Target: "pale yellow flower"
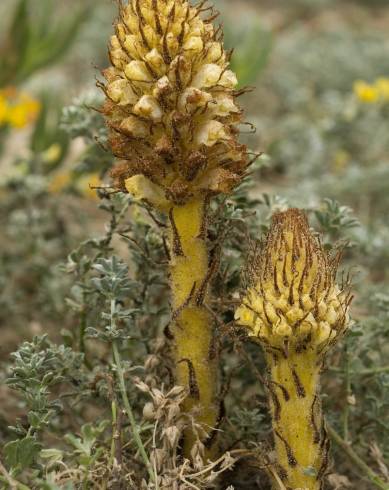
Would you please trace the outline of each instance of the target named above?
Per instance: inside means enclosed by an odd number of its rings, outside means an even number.
[[[351,158],[350,153],[342,149],[338,149],[335,153],[332,166],[335,173],[342,173],[345,169],[349,163]]]
[[[53,194],[57,194],[62,192],[71,184],[72,180],[72,173],[69,171],[63,171],[56,173],[51,180],[48,186],[48,191]]]
[[[389,78],[385,78],[381,77],[375,81],[375,87],[379,94],[380,98],[384,101],[389,101]]]
[[[83,196],[89,199],[98,199],[96,187],[102,187],[102,181],[98,172],[84,175],[78,179],[76,187],[81,194]]]
[[[48,148],[44,151],[42,155],[43,159],[47,164],[51,164],[56,162],[59,158],[61,155],[62,150],[60,144],[56,143],[54,143]]]

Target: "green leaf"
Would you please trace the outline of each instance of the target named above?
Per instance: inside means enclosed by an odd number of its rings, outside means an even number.
[[[255,82],[264,69],[267,64],[271,50],[272,44],[272,37],[270,32],[263,30],[261,26],[255,26],[249,33],[245,39],[242,47],[237,49],[235,56],[232,59],[232,68],[237,74],[240,84],[244,86]]]
[[[4,47],[0,52],[0,87],[9,84],[16,78],[19,71],[23,66],[28,48],[30,37],[30,29],[28,21],[28,5],[27,0],[20,0],[15,10],[9,31],[4,42]]]
[[[59,486],[51,481],[47,481],[42,483],[42,490],[74,490],[75,488],[73,484],[71,482],[67,483],[64,485]]]
[[[62,109],[59,105],[58,100],[46,93],[41,96],[41,109],[32,134],[30,142],[30,147],[34,154],[42,153],[42,172],[47,173],[51,172],[56,169],[66,155],[69,147],[69,138],[65,131],[61,129],[59,123]],[[48,158],[48,150],[55,145],[59,147],[58,155],[53,158]]]
[[[64,453],[60,450],[55,448],[50,448],[52,449],[42,449],[40,452],[40,457],[43,459],[47,460],[47,465],[50,466],[61,461],[62,461]]]
[[[35,72],[59,61],[63,55],[67,52],[72,45],[82,25],[89,15],[91,7],[87,6],[80,9],[69,21],[63,20],[60,25],[53,26],[49,33],[45,27],[53,24],[52,21],[46,21],[42,24],[38,24],[37,30],[34,31],[34,42],[30,43],[28,51],[28,63],[19,74],[19,78],[24,79],[30,76]]]
[[[31,466],[32,465],[41,449],[40,443],[32,436],[28,436],[23,439],[19,440],[12,441],[6,444],[4,448],[5,460],[8,467],[13,468],[19,468],[22,470]]]

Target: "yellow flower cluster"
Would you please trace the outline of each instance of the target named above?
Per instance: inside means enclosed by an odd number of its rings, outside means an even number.
[[[8,125],[18,129],[23,128],[35,120],[40,110],[40,102],[23,92],[19,92],[13,87],[0,90],[0,126]]]
[[[52,178],[48,186],[48,191],[53,194],[58,194],[63,192],[71,187],[73,188],[82,196],[89,199],[97,199],[97,193],[95,187],[98,187],[102,185],[101,179],[98,173],[92,173],[83,175],[80,177],[76,178],[72,171],[68,171],[64,170],[56,173]]]
[[[389,102],[389,78],[385,78],[381,77],[381,78],[376,79],[374,83],[370,84],[364,81],[359,80],[354,83],[354,93],[359,100],[364,103],[368,103]]]
[[[324,345],[333,343],[344,331],[348,323],[348,311],[349,299],[347,293],[343,292],[335,282],[336,263],[332,262],[323,249],[318,238],[311,233],[306,217],[300,210],[293,209],[275,215],[264,248],[251,266],[251,284],[241,305],[236,312],[236,318],[240,324],[247,327],[250,336],[254,336],[268,348],[283,349],[287,342],[292,350],[308,343],[316,350],[324,351]]]
[[[129,180],[134,176],[142,176],[142,180],[136,179],[136,189],[144,187],[147,199],[153,201],[154,195],[159,203],[161,194],[167,203],[184,204],[192,197],[208,193],[229,192],[241,179],[247,167],[247,149],[236,141],[242,113],[235,100],[238,95],[236,75],[229,68],[229,54],[223,48],[221,31],[212,24],[214,14],[202,19],[202,14],[210,9],[190,5],[186,0],[130,0],[128,5],[121,4],[119,20],[116,26],[116,33],[111,39],[109,54],[112,66],[103,72],[108,83],[102,87],[107,97],[103,110],[110,130],[110,142],[113,152],[122,162],[113,173],[117,186],[123,190],[133,191],[134,183]]]

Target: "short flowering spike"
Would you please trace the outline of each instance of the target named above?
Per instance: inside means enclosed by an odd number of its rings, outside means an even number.
[[[276,470],[287,489],[303,488],[309,490],[321,490],[328,461],[328,444],[319,393],[319,375],[325,355],[333,344],[343,335],[349,324],[349,307],[351,300],[350,294],[336,284],[338,258],[332,259],[324,250],[318,237],[310,230],[306,216],[300,210],[292,209],[275,215],[264,245],[255,253],[248,271],[248,288],[235,315],[238,323],[247,329],[249,336],[255,338],[263,347],[269,370],[269,381],[267,385],[271,409],[277,461]]]
[[[339,288],[335,281],[338,260],[330,258],[324,250],[318,237],[311,232],[305,215],[296,208],[275,215],[264,247],[259,255],[255,258],[253,267],[249,272],[251,284],[241,306],[235,314],[240,323],[249,329],[249,335],[256,337],[267,345],[269,349],[299,348],[308,343],[316,353],[324,353],[329,345],[334,343],[344,332],[348,323],[349,295]]]
[[[120,14],[116,26],[116,34],[112,36],[109,51],[112,66],[103,72],[108,83],[102,87],[106,95],[106,102],[103,109],[110,132],[110,142],[114,153],[123,163],[113,171],[116,186],[123,191],[132,188],[131,177],[141,174],[161,188],[171,203],[184,204],[194,197],[211,193],[228,192],[239,183],[245,173],[248,163],[246,147],[237,142],[237,126],[241,120],[241,111],[236,103],[237,76],[228,68],[229,58],[223,47],[220,30],[212,25],[213,14],[209,19],[201,19],[201,11],[210,12],[204,5],[193,6],[186,0],[130,0],[128,5],[120,4]]]

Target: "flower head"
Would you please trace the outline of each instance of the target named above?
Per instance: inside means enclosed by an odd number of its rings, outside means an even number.
[[[375,87],[363,81],[358,81],[354,83],[354,92],[357,97],[361,102],[368,103],[374,103],[378,101],[379,97],[379,93]]]
[[[62,192],[70,186],[72,182],[72,175],[70,171],[62,171],[57,173],[51,178],[51,179],[48,185],[48,189],[49,193],[53,194],[57,194]]]
[[[381,78],[376,79],[375,84],[375,86],[379,93],[382,100],[387,101],[389,101],[389,78],[379,77]]]
[[[112,66],[103,72],[107,82],[102,88],[107,96],[103,109],[110,132],[110,142],[114,155],[122,161],[113,171],[115,185],[122,190],[132,189],[131,177],[142,175],[158,188],[158,201],[162,192],[168,201],[178,204],[186,203],[195,194],[228,192],[240,181],[247,167],[247,148],[237,142],[237,126],[241,120],[242,113],[236,102],[237,77],[229,68],[229,55],[223,48],[221,30],[212,25],[213,14],[207,19],[201,19],[201,13],[211,10],[200,6],[192,6],[186,0],[130,0],[128,5],[120,5],[120,14],[116,26],[116,33],[111,39],[109,52]],[[144,190],[148,195],[151,188],[149,184]]]
[[[15,88],[12,87],[0,90],[0,125],[8,125],[14,128],[20,129],[23,128],[36,119],[40,111],[40,102],[23,92],[17,92]]]
[[[274,215],[269,233],[259,254],[255,254],[253,263],[249,271],[249,286],[241,305],[236,312],[236,318],[240,324],[248,328],[249,335],[256,337],[266,345],[277,348],[283,348],[287,345],[296,349],[304,349],[309,345],[321,352],[344,332],[349,322],[348,310],[351,299],[348,293],[336,284],[336,276],[338,260],[330,257],[324,250],[319,239],[309,228],[307,218],[301,210],[291,209]]]
[[[380,77],[375,80],[375,82],[371,84],[364,81],[359,80],[354,83],[354,92],[357,97],[361,102],[368,103],[379,103],[377,102],[385,103],[389,101],[389,78]]]

